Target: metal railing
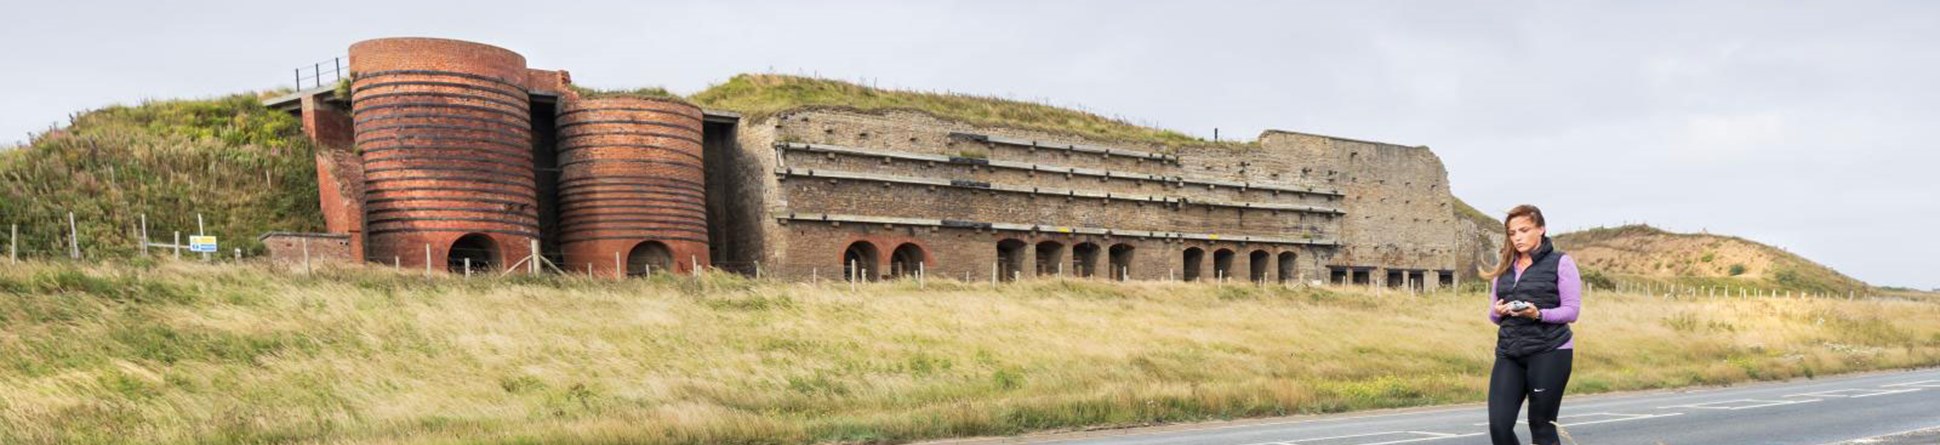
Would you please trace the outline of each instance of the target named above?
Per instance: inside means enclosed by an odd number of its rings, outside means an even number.
[[[303,91],[309,88],[321,88],[327,81],[332,86],[344,78],[344,62],[343,57],[335,57],[330,60],[313,63],[311,67],[299,67],[294,69],[295,86],[297,91]]]

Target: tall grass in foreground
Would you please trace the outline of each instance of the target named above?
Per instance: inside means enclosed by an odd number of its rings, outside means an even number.
[[[40,263],[0,266],[0,442],[433,443],[778,443],[852,441],[893,442],[931,438],[1268,416],[1475,401],[1483,398],[1493,338],[1479,294],[1374,295],[1365,290],[1046,280],[1000,286],[945,281],[873,283],[851,293],[846,286],[759,282],[726,275],[617,282],[580,277],[430,278],[378,268],[330,269],[306,277],[264,266],[224,267],[167,263],[80,266]],[[1940,364],[1940,305],[1930,300],[1682,300],[1602,293],[1589,295],[1578,335],[1573,394],[1797,377]]]

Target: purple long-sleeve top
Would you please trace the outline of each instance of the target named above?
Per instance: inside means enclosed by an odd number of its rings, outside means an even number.
[[[1539,318],[1543,323],[1562,324],[1572,323],[1577,320],[1581,306],[1581,277],[1577,266],[1572,258],[1565,253],[1559,260],[1557,269],[1559,297],[1561,301],[1559,307],[1539,310]],[[1502,300],[1496,293],[1495,281],[1491,280],[1489,293],[1491,300],[1487,315],[1492,323],[1500,324],[1502,317],[1494,312],[1493,306]],[[1561,345],[1558,349],[1573,349],[1574,338]],[[1519,265],[1513,272],[1513,279],[1519,280],[1523,270]]]

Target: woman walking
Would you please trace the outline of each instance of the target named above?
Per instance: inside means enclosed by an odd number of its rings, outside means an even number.
[[[1521,445],[1514,430],[1519,412],[1525,399],[1530,403],[1526,418],[1535,443],[1539,445],[1560,444],[1555,422],[1571,371],[1574,345],[1570,323],[1576,321],[1580,312],[1581,280],[1574,259],[1555,249],[1546,234],[1544,217],[1539,209],[1530,205],[1520,205],[1510,210],[1505,220],[1507,235],[1498,264],[1486,277],[1492,279],[1490,320],[1498,325],[1495,361],[1490,380],[1488,400],[1489,430],[1494,445]]]

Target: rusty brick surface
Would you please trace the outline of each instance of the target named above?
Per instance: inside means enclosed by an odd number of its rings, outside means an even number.
[[[496,243],[499,265],[509,265],[528,255],[528,240],[538,238],[537,203],[531,148],[530,98],[525,89],[528,72],[522,55],[488,45],[444,39],[398,38],[361,41],[350,48],[350,67],[356,77],[352,87],[355,140],[362,157],[366,189],[365,212],[368,258],[385,263],[395,258],[409,267],[423,267],[428,247],[433,268],[445,266],[452,242],[469,232],[485,235]]]
[[[671,250],[671,264],[661,263],[657,269],[689,273],[694,265],[709,266],[702,140],[702,117],[700,108],[681,102],[630,97],[569,100],[559,111],[560,219],[559,233],[566,263],[602,275],[616,274],[615,253],[626,263],[636,245],[658,241]]]

